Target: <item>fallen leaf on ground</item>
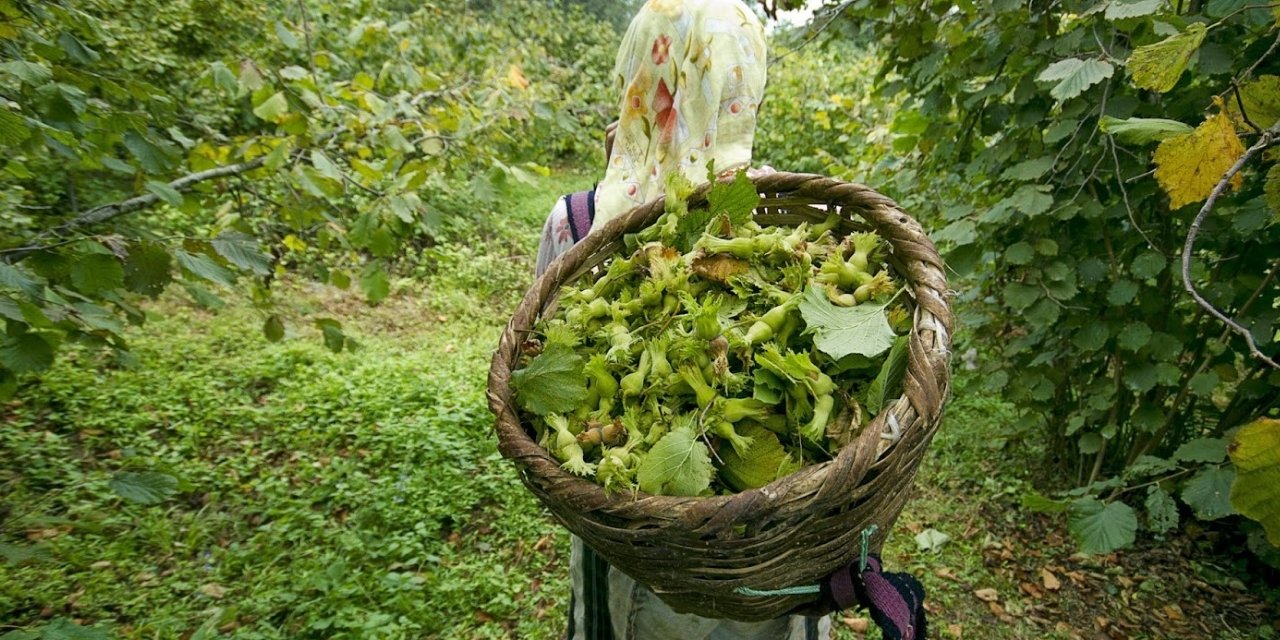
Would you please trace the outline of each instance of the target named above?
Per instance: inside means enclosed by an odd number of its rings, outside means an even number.
[[[919,550],[927,552],[932,551],[936,551],[952,539],[949,535],[935,529],[931,528],[918,533],[914,538]]]
[[[953,636],[958,639],[963,637],[963,629],[962,625],[958,624],[948,624],[947,629],[949,633]]]
[[[945,568],[940,568],[935,571],[935,576],[955,582],[961,582],[961,580],[951,569],[943,567]]]
[[[1061,583],[1057,576],[1046,568],[1041,570],[1042,583],[1045,589],[1051,591],[1058,591],[1061,587]]]
[[[533,546],[534,551],[541,553],[551,547],[554,542],[554,538],[552,535],[548,534],[539,539],[537,543]]]
[[[990,611],[1002,621],[1008,623],[1012,623],[1014,620],[1012,616],[1007,613],[1001,605],[993,601],[988,601],[987,604]]]
[[[974,595],[984,602],[995,602],[999,600],[999,594],[997,590],[993,588],[986,588],[982,589],[978,589],[974,591]]]
[[[865,634],[869,628],[869,620],[866,618],[859,618],[848,617],[842,618],[842,622],[852,631],[859,634]]]
[[[199,589],[200,592],[209,597],[215,599],[220,599],[224,597],[226,593],[226,589],[221,585],[214,583],[210,583],[201,586]]]

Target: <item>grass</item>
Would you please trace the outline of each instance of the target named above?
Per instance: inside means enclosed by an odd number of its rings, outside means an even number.
[[[275,345],[261,338],[261,311],[239,304],[213,316],[175,298],[151,304],[149,323],[129,336],[136,366],[127,369],[101,354],[71,351],[39,384],[30,384],[3,411],[0,451],[0,568],[0,630],[63,629],[73,621],[122,638],[556,638],[562,633],[567,602],[567,534],[550,520],[497,452],[483,393],[488,359],[504,321],[529,279],[536,236],[554,193],[584,187],[587,178],[558,176],[516,191],[484,237],[427,250],[417,276],[399,281],[389,301],[370,309],[356,294],[310,284],[284,283],[277,294],[290,331]],[[1216,581],[1196,572],[1176,573],[1204,551],[1192,543],[1164,561],[1151,548],[1099,558],[1074,557],[1061,518],[1027,513],[1018,502],[1030,486],[1036,450],[993,435],[1016,419],[1006,403],[972,392],[962,374],[947,419],[920,472],[917,499],[908,506],[884,555],[890,569],[913,571],[926,582],[936,637],[1005,638],[1094,637],[1099,628],[1125,631],[1125,637],[1203,637],[1204,601],[1241,603],[1213,636],[1249,638],[1266,619],[1221,570]],[[181,479],[177,496],[147,507],[120,501],[108,484],[120,470],[169,472]],[[309,322],[317,317],[337,317],[361,346],[355,353],[330,354]],[[1133,603],[1176,613],[1143,633],[1130,631],[1117,605]],[[933,529],[951,537],[938,551],[920,552],[913,535]],[[862,638],[858,613],[837,620],[838,638]],[[1057,591],[1044,589],[1043,569],[1062,583]],[[992,588],[999,600],[989,605],[974,594]]]

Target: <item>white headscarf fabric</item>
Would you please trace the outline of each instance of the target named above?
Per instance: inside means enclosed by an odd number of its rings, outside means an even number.
[[[695,185],[705,181],[709,163],[719,172],[750,165],[757,112],[765,88],[767,56],[766,39],[760,20],[739,0],[649,0],[634,18],[619,50],[614,76],[621,98],[619,125],[604,179],[598,187],[594,228],[600,228],[611,219],[662,194],[667,176],[680,171]]]

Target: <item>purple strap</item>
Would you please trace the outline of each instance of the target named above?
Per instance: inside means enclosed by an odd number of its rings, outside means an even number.
[[[565,200],[571,234],[575,243],[579,242],[590,232],[595,214],[595,190],[574,193],[566,196]]]
[[[925,640],[927,633],[927,622],[924,607],[924,592],[922,584],[913,576],[907,573],[884,573],[879,557],[868,555],[866,570],[858,573],[858,559],[839,569],[824,580],[821,585],[823,598],[838,611],[859,606],[866,608],[886,640]]]

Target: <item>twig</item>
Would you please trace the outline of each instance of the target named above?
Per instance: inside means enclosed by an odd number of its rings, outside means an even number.
[[[1053,302],[1063,309],[1082,311],[1088,311],[1088,307],[1068,305],[1055,297],[1042,280],[1039,284],[1042,290],[1044,291],[1046,298]]]
[[[1125,179],[1125,183],[1131,183],[1136,182],[1144,178],[1154,175],[1156,170],[1153,169],[1148,171],[1131,177],[1126,180]]]
[[[1280,47],[1280,32],[1278,32],[1276,39],[1264,53],[1247,69],[1237,77],[1238,79],[1250,77],[1259,65]]]
[[[1232,90],[1238,106],[1242,120],[1257,134],[1261,135],[1264,131],[1249,118],[1248,114],[1243,102],[1239,84],[1236,80],[1232,79]]]
[[[1180,469],[1177,471],[1151,481],[1119,489],[1113,489],[1111,493],[1104,499],[1107,501],[1111,501],[1127,493],[1154,485],[1156,485],[1180,476],[1187,475],[1197,469]]]
[[[309,68],[314,79],[319,82],[316,71],[314,51],[312,43],[311,35],[308,16],[305,0],[299,0],[297,4],[301,15],[303,29],[304,41],[307,51]]]
[[[464,90],[476,81],[469,78],[459,86],[451,88],[434,91],[422,92],[412,97],[409,102],[410,106],[417,107],[422,101],[459,93]]]
[[[1159,248],[1142,228],[1138,222],[1130,202],[1118,157],[1114,136],[1108,134],[1106,137],[1110,148],[1115,167],[1117,180],[1128,217],[1135,229],[1143,238],[1151,248],[1163,254],[1164,252]]]
[[[1191,257],[1200,228],[1220,196],[1224,193],[1232,178],[1236,176],[1252,157],[1271,145],[1275,136],[1280,133],[1280,122],[1263,133],[1259,141],[1249,148],[1224,175],[1212,191],[1192,223],[1185,242],[1182,255],[1182,276],[1184,287],[1202,308],[1225,324],[1236,333],[1243,337],[1251,354],[1276,369],[1280,369],[1280,363],[1260,351],[1251,332],[1208,302],[1198,291],[1193,283],[1190,275]]]
[[[386,194],[381,191],[365,185],[354,179],[345,172],[339,172],[344,182],[378,198],[385,197]]]
[[[148,207],[160,201],[160,197],[151,192],[118,202],[98,206],[74,217],[69,221],[40,233],[28,245],[0,251],[0,261],[9,264],[13,264],[47,247],[42,241],[75,229],[104,222]],[[221,178],[240,175],[261,167],[266,163],[267,155],[248,161],[227,165],[185,175],[168,183],[169,187],[179,192],[185,192],[198,183]],[[314,145],[323,145],[348,130],[344,125],[313,138]],[[411,104],[417,104],[420,100],[457,91],[465,87],[469,82],[457,88],[419,94],[411,98]],[[473,133],[486,128],[494,123],[493,118],[468,132]],[[305,150],[300,148],[292,152],[290,161],[297,161]]]
[[[1280,7],[1280,3],[1272,3],[1270,4],[1261,4],[1245,5],[1226,15],[1216,22],[1208,26],[1206,30],[1211,30],[1223,24],[1228,20],[1241,13],[1258,9],[1266,9]]]
[[[801,50],[813,41],[835,22],[843,13],[853,6],[855,0],[849,0],[835,10],[828,20],[799,45],[777,56],[768,62],[768,67],[771,68],[774,64],[787,57]]]
[[[66,188],[70,206],[73,214],[78,215],[80,214],[80,209],[78,196],[75,183],[72,174],[68,173],[65,180]]]
[[[36,238],[37,242],[42,239],[81,227],[108,221],[112,219],[147,207],[160,201],[160,197],[152,193],[148,193],[119,202],[99,206],[89,210],[63,224],[42,233]],[[215,168],[186,175],[168,183],[169,187],[180,192],[188,190],[196,184],[209,180],[241,174],[260,167],[266,162],[266,155],[250,161]],[[33,244],[0,252],[4,257],[4,261],[11,264],[38,250],[43,249],[43,245]]]

